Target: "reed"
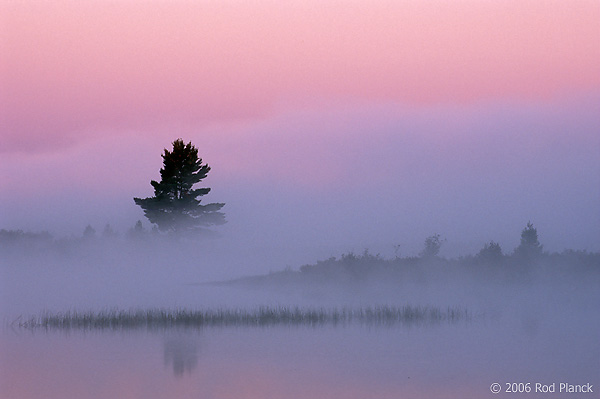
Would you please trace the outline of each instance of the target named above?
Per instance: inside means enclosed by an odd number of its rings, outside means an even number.
[[[326,308],[276,307],[264,306],[249,310],[245,309],[206,309],[202,310],[178,309],[116,310],[118,309],[85,312],[73,311],[58,313],[45,313],[25,319],[19,318],[18,326],[27,329],[81,329],[85,330],[108,329],[168,328],[173,327],[195,328],[219,326],[257,326],[300,325],[313,326],[322,325],[355,324],[384,325],[453,322],[468,320],[472,317],[466,309],[449,307],[445,309],[429,306],[415,306],[407,305],[402,307],[388,306],[380,306],[356,308]]]

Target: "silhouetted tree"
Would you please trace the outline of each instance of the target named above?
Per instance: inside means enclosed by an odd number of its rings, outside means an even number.
[[[129,238],[142,238],[146,235],[146,231],[144,228],[141,220],[138,220],[133,227],[128,230],[127,234]]]
[[[106,224],[103,231],[102,236],[102,237],[106,239],[110,239],[114,238],[118,236],[117,232],[109,225],[111,224]]]
[[[523,229],[521,233],[520,245],[515,249],[515,255],[522,257],[529,258],[541,255],[543,248],[543,246],[539,243],[538,238],[537,230],[531,222],[528,222],[526,228]]]
[[[83,237],[85,239],[90,239],[95,238],[96,234],[96,231],[91,225],[87,225],[85,229],[84,228]]]
[[[442,244],[444,240],[443,241],[438,233],[433,235],[426,238],[424,244],[424,248],[419,255],[422,257],[433,257],[437,256],[440,250]]]
[[[220,203],[201,205],[198,197],[204,196],[210,192],[210,188],[203,188],[193,189],[193,186],[203,180],[211,169],[207,164],[202,164],[202,159],[198,157],[198,149],[190,143],[184,144],[183,140],[178,139],[173,142],[173,151],[164,150],[163,157],[163,166],[160,170],[161,178],[160,182],[152,180],[151,184],[154,189],[154,196],[147,198],[134,198],[135,203],[140,206],[151,223],[156,224],[161,231],[170,232],[189,232],[199,230],[201,226],[219,225],[225,223],[225,217],[223,213],[218,211],[226,204]]]
[[[491,242],[485,244],[483,248],[481,249],[477,255],[477,258],[483,261],[488,262],[493,262],[501,260],[503,256],[501,248],[499,244],[493,241],[489,241]]]

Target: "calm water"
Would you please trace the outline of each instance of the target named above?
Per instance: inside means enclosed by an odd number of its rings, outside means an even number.
[[[557,326],[552,318],[544,317],[530,319],[502,316],[452,324],[383,327],[363,326],[217,328],[163,330],[103,331],[33,331],[5,328],[2,334],[0,398],[348,398],[471,398],[494,397],[552,397],[547,395],[490,394],[489,387],[492,382],[554,382],[591,383],[598,387],[600,371],[599,325],[590,323],[582,313],[561,317],[563,325]],[[600,397],[596,392],[585,397]],[[586,316],[599,316],[592,312]]]
[[[440,305],[467,306],[476,316],[473,320],[450,323],[381,327],[361,325],[312,327],[308,326],[245,327],[112,331],[33,331],[5,326],[15,315],[36,313],[43,309],[57,311],[75,308],[178,306],[253,306],[266,303],[290,303],[313,306],[324,301],[330,306],[383,303],[386,295],[342,295],[316,291],[307,294],[284,292],[275,297],[259,292],[246,292],[180,284],[181,278],[154,280],[134,279],[140,288],[134,291],[122,276],[107,275],[98,287],[99,275],[69,270],[54,286],[43,282],[52,272],[3,271],[2,314],[5,324],[0,335],[0,398],[23,398],[237,398],[463,398],[600,398],[600,291],[562,282],[551,287],[521,285],[495,290],[478,286],[460,290],[449,287],[421,285],[412,291],[407,287],[391,302]],[[494,382],[509,382],[554,383],[593,384],[594,394],[492,394],[489,386]]]
[[[599,357],[598,330],[578,328],[570,332],[553,328],[550,322],[531,327],[514,325],[506,320],[452,325],[371,328],[366,326],[336,327],[211,328],[199,330],[104,332],[80,332],[4,331],[2,338],[1,366],[2,386],[0,392],[2,398],[363,398],[454,398],[515,397],[510,394],[492,395],[488,388],[493,381],[570,382],[599,384]]]

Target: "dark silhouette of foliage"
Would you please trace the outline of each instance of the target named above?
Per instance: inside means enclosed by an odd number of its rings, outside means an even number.
[[[379,254],[375,255],[371,254],[368,249],[365,249],[362,255],[357,255],[352,252],[341,255],[340,263],[343,265],[343,269],[355,279],[362,279],[368,275],[371,270],[383,261],[383,260]]]
[[[106,239],[112,239],[117,237],[118,235],[118,233],[109,225],[111,224],[106,224],[104,229],[102,233],[102,237]]]
[[[424,245],[424,249],[421,251],[420,256],[425,258],[430,257],[434,257],[438,255],[442,244],[444,240],[442,240],[440,234],[435,234],[430,236],[425,239]]]
[[[96,230],[90,225],[87,225],[83,232],[83,238],[86,239],[91,239],[95,238],[96,234]]]
[[[486,262],[496,262],[502,259],[503,257],[502,251],[500,245],[493,241],[488,242],[490,243],[486,243],[476,256],[480,260]]]
[[[145,230],[144,228],[141,220],[138,220],[135,224],[132,230],[137,233],[142,234],[146,231]]]
[[[47,231],[37,232],[25,232],[21,230],[10,230],[0,229],[0,254],[1,252],[0,260],[4,254],[13,253],[20,257],[24,254],[35,254],[49,249],[56,245],[56,241],[52,235]]]
[[[128,230],[128,236],[134,238],[138,238],[143,236],[146,232],[144,228],[141,220],[138,220],[133,227]]]
[[[11,244],[20,242],[23,243],[48,242],[49,243],[53,241],[53,236],[49,232],[45,231],[37,233],[35,232],[25,232],[21,230],[12,230],[0,229],[0,245],[5,244],[9,245]]]
[[[538,256],[542,254],[543,247],[540,243],[538,239],[537,229],[536,229],[531,222],[528,222],[526,228],[523,229],[521,233],[520,245],[515,249],[515,255],[519,257],[528,258],[533,258]]]
[[[154,196],[147,198],[134,198],[135,203],[140,206],[151,223],[155,223],[162,232],[186,232],[199,231],[202,226],[220,225],[225,223],[225,217],[223,213],[218,211],[226,204],[220,203],[200,204],[201,200],[196,198],[206,195],[210,192],[210,188],[193,188],[194,185],[202,181],[207,175],[211,169],[207,164],[202,164],[202,159],[198,157],[198,149],[190,143],[186,144],[180,139],[173,141],[173,151],[164,150],[163,157],[163,166],[160,170],[161,178],[160,182],[152,180],[151,184],[154,189]]]

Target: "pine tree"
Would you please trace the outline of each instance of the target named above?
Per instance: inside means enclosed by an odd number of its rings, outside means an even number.
[[[525,258],[531,258],[536,257],[542,254],[543,248],[538,239],[537,229],[533,225],[531,222],[528,222],[526,228],[523,229],[521,233],[520,245],[515,249],[515,255]]]
[[[134,198],[135,203],[140,206],[151,223],[156,224],[161,231],[177,233],[199,231],[202,226],[220,225],[225,223],[225,214],[218,211],[226,204],[220,203],[200,204],[201,200],[196,198],[206,195],[210,192],[210,188],[193,188],[194,185],[202,181],[207,175],[211,169],[207,164],[202,164],[202,159],[198,157],[198,149],[190,142],[185,145],[182,139],[178,139],[173,142],[173,151],[164,150],[163,157],[163,168],[160,169],[161,181],[151,181],[154,191],[154,196],[147,198]]]
[[[84,230],[83,234],[83,238],[86,239],[91,239],[95,238],[96,234],[96,230],[90,225],[88,224]]]

